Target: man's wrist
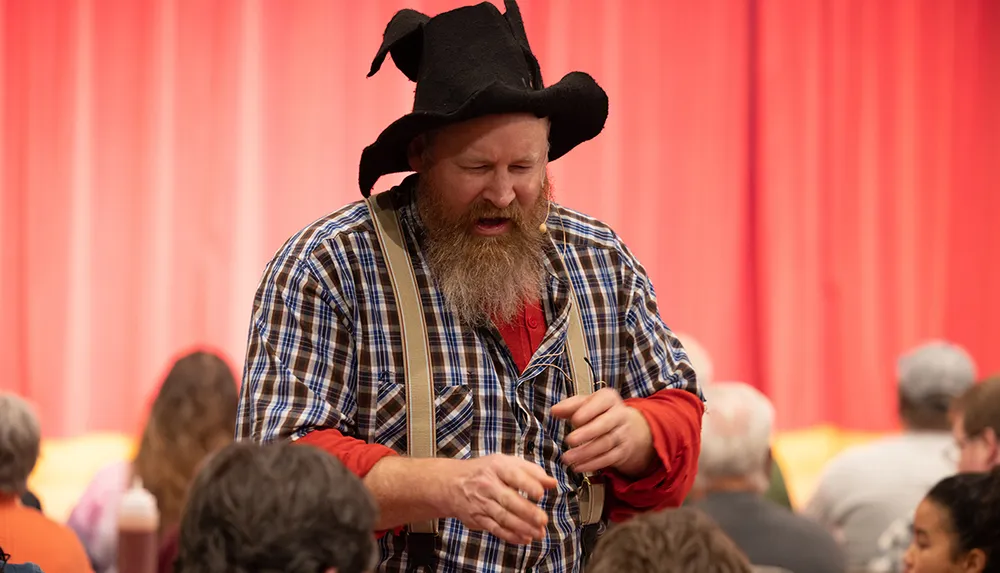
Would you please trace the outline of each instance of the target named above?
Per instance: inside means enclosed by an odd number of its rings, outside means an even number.
[[[454,466],[462,461],[446,458],[425,459],[426,467],[422,470],[427,472],[427,481],[425,485],[429,502],[437,514],[444,516],[453,516],[453,504],[455,496],[455,490],[452,481],[460,469]]]
[[[649,472],[657,458],[653,443],[651,429],[643,414],[637,409],[627,406],[631,414],[630,429],[630,438],[636,444],[636,448],[630,457],[614,467],[620,473],[630,477],[635,477],[643,475]]]

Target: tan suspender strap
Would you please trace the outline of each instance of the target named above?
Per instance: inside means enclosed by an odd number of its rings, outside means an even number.
[[[406,249],[402,231],[389,193],[381,193],[366,199],[370,211],[380,246],[388,267],[401,324],[401,332],[404,351],[404,371],[406,404],[408,456],[415,458],[430,458],[436,456],[436,439],[434,395],[426,324],[412,263]],[[437,533],[438,520],[408,524],[411,533]]]
[[[567,341],[566,346],[571,375],[574,381],[576,395],[588,395],[593,392],[594,384],[591,367],[587,364],[587,353],[581,313],[572,285],[567,278],[570,294]],[[594,474],[584,473],[584,485],[579,490],[579,504],[581,516],[584,525],[591,525],[600,522],[603,514],[605,493],[604,484],[592,479]]]

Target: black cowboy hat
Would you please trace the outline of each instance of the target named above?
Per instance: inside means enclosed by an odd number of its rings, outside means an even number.
[[[359,183],[363,196],[368,197],[377,180],[384,174],[410,171],[407,153],[408,147],[415,137],[432,129],[486,115],[502,113],[530,113],[550,119],[550,161],[559,158],[577,145],[598,135],[604,127],[608,112],[608,96],[590,75],[573,71],[553,85],[544,88],[538,62],[531,51],[518,7],[514,0],[505,0],[506,13],[502,14],[489,2],[445,12],[432,18],[408,8],[396,13],[386,28],[383,39],[368,76],[375,75],[389,53],[399,70],[416,83],[413,111],[392,123],[363,151],[360,164]]]

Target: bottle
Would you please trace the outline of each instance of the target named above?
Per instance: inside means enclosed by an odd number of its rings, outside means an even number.
[[[142,487],[141,479],[135,477],[131,488],[126,493],[119,504],[118,521],[119,536],[118,551],[118,573],[156,573],[157,567],[159,522],[160,517],[155,497]]]

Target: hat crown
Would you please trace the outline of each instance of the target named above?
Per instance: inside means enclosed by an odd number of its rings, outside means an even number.
[[[363,150],[359,168],[359,185],[363,196],[368,197],[378,178],[385,174],[412,170],[408,152],[414,139],[419,135],[441,127],[487,115],[505,113],[529,113],[549,119],[549,160],[554,161],[579,144],[596,136],[603,129],[608,113],[608,96],[592,77],[582,72],[571,72],[552,85],[545,88],[537,60],[531,51],[518,7],[514,0],[505,0],[505,14],[489,3],[456,9],[431,18],[409,8],[397,12],[384,31],[382,43],[372,63],[369,76],[376,74],[389,54],[398,69],[416,85],[412,111],[385,128],[375,141]]]
[[[474,95],[490,85],[497,84],[526,91],[542,89],[542,80],[537,60],[531,52],[517,5],[513,0],[506,0],[506,15],[489,2],[456,9],[431,18],[412,10],[401,10],[387,26],[382,45],[372,65],[371,76],[379,69],[387,51],[391,53],[394,63],[407,77],[416,82],[413,111],[454,112]]]

